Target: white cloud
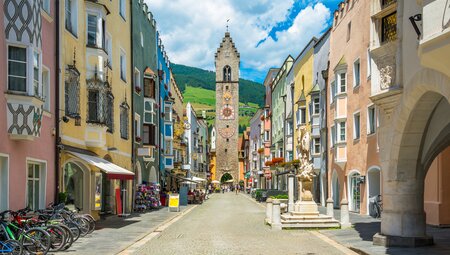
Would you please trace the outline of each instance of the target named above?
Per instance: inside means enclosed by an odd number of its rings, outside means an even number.
[[[170,59],[173,62],[212,70],[214,66],[214,54],[225,32],[226,19],[230,19],[230,29],[231,35],[241,55],[241,68],[250,69],[258,72],[263,74],[269,68],[281,65],[287,55],[291,54],[295,57],[313,36],[318,36],[326,27],[330,14],[330,10],[320,3],[309,6],[300,11],[290,28],[284,31],[277,32],[278,41],[275,41],[270,37],[256,48],[258,42],[267,37],[268,33],[275,24],[286,19],[294,0],[254,0],[250,1],[230,0],[145,0],[156,19],[162,39]],[[265,77],[248,77],[262,79]]]

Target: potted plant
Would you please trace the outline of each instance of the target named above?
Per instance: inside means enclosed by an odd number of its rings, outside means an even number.
[[[140,93],[142,89],[140,86],[135,86],[135,91],[138,93]]]

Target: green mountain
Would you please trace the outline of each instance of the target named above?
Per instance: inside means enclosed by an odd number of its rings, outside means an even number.
[[[206,89],[215,91],[215,72],[193,67],[182,65],[174,64],[172,63],[171,65],[174,76],[178,86],[183,93],[185,92],[186,86],[193,87],[198,87]],[[265,106],[264,105],[264,101],[265,89],[263,85],[259,83],[244,79],[240,79],[239,84],[239,101],[245,104],[251,103],[256,104],[261,107]]]

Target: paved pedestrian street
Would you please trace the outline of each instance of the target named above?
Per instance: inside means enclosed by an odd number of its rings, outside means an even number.
[[[264,208],[243,194],[236,195],[231,192],[223,194],[215,194],[202,205],[198,206],[166,229],[136,250],[133,254],[253,254],[351,254],[351,251],[341,246],[319,238],[316,231],[292,230],[274,231],[268,226],[263,224],[265,213]]]

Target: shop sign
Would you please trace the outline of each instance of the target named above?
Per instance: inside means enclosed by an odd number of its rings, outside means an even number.
[[[169,211],[170,211],[174,209],[178,212],[180,211],[179,204],[179,194],[172,194],[170,195],[169,196],[169,209],[168,207]]]

